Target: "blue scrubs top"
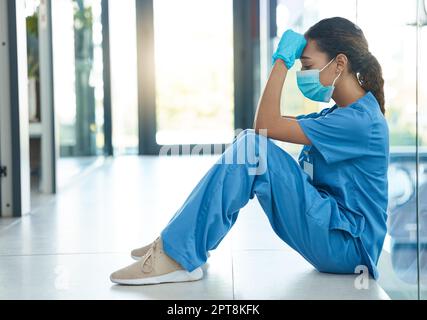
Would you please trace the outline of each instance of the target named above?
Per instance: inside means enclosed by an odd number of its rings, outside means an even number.
[[[313,179],[309,180],[323,196],[330,197],[333,202],[330,224],[330,229],[338,229],[345,230],[358,240],[357,244],[371,274],[376,280],[378,276],[377,265],[387,231],[386,226],[388,198],[388,186],[387,173],[389,161],[389,132],[386,120],[374,95],[369,90],[365,95],[353,103],[345,107],[332,106],[321,111],[303,115],[298,115],[296,118],[305,134],[312,144],[303,147],[298,158],[299,165],[303,168],[305,160],[313,165]]]

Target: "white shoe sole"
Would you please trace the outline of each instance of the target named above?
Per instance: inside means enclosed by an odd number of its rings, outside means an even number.
[[[166,274],[158,276],[146,278],[136,279],[113,279],[110,275],[110,279],[113,283],[127,285],[145,285],[167,283],[186,282],[191,281],[195,281],[199,280],[203,278],[203,271],[200,267],[189,273],[187,270],[180,270],[176,271]]]
[[[143,257],[131,255],[132,259],[138,261]],[[208,252],[207,255],[208,258],[212,255]]]

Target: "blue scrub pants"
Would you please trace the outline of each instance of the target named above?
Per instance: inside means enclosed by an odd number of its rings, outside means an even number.
[[[252,128],[241,132],[199,182],[165,228],[161,233],[165,252],[187,270],[192,271],[206,262],[208,251],[215,249],[234,224],[241,209],[255,194],[275,233],[286,243],[298,252],[319,271],[335,273],[354,273],[357,266],[364,264],[355,239],[347,231],[329,228],[332,206],[330,198],[320,193],[309,181],[309,177],[302,169],[293,157],[277,145],[271,139],[256,133]]]

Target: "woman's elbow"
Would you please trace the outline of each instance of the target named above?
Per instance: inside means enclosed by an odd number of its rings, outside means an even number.
[[[264,121],[260,119],[257,119],[254,121],[253,128],[258,134],[258,131],[263,130],[267,130],[269,126],[269,124]]]

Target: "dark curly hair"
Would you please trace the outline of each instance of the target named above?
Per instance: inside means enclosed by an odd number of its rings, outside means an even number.
[[[349,61],[349,71],[355,75],[364,91],[371,91],[378,102],[382,113],[385,114],[384,82],[382,74],[382,69],[377,59],[369,50],[368,43],[362,30],[354,23],[342,17],[332,17],[320,21],[311,27],[304,35],[308,39],[314,40],[318,46],[319,50],[327,54],[331,59],[341,53],[346,55]]]

